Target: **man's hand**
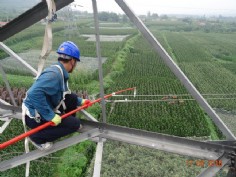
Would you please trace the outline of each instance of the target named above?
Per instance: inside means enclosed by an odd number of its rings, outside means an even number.
[[[57,114],[56,113],[54,117],[51,121],[55,124],[53,125],[56,126],[61,123],[61,119],[63,119]]]
[[[82,99],[82,106],[86,105],[91,106],[92,105],[90,100],[88,99]]]

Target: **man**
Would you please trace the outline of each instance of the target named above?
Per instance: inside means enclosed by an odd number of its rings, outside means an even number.
[[[81,124],[79,119],[75,117],[75,114],[64,119],[61,119],[60,115],[69,112],[79,106],[90,103],[90,100],[77,97],[77,95],[70,92],[68,85],[69,74],[75,69],[76,65],[80,60],[80,52],[78,47],[74,43],[70,41],[66,41],[61,44],[58,49],[57,52],[59,55],[57,63],[45,69],[42,73],[27,92],[26,97],[23,102],[22,108],[25,113],[25,122],[28,127],[32,129],[37,127],[49,121],[53,121],[54,125],[46,128],[30,136],[30,140],[34,146],[41,150],[46,150],[52,148],[52,142],[59,138],[75,132],[82,128]]]

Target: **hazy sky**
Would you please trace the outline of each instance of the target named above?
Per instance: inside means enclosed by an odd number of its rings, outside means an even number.
[[[149,11],[152,13],[157,13],[158,15],[163,14],[197,14],[204,15],[213,14],[232,15],[236,16],[236,0],[125,0],[125,1],[133,11],[137,14],[145,14]],[[116,3],[115,0],[97,0],[98,11],[106,11],[120,13],[124,13]],[[84,7],[77,7],[79,10],[84,11],[92,12],[92,0],[75,0],[76,4],[82,5]]]

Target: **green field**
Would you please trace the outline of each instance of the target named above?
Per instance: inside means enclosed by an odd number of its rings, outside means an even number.
[[[130,35],[122,42],[101,42],[101,56],[107,58],[103,66],[105,92],[109,93],[131,87],[137,87],[137,95],[158,95],[154,97],[139,96],[135,97],[116,97],[111,99],[131,99],[142,100],[138,102],[117,103],[113,104],[107,103],[107,122],[113,124],[183,137],[213,140],[224,138],[211,120],[174,75],[135,28],[115,28],[127,26],[127,24],[104,24],[100,34],[109,35]],[[236,81],[236,52],[235,47],[236,41],[235,26],[230,22],[219,21],[217,28],[213,28],[211,21],[207,22],[205,27],[198,26],[197,20],[190,24],[182,20],[161,20],[145,22],[158,40],[194,85],[214,109],[219,112],[225,122],[232,121],[236,109],[235,105]],[[162,176],[166,177],[179,176],[187,177],[199,174],[202,168],[194,166],[190,168],[186,165],[186,161],[191,158],[157,151],[116,142],[109,141],[104,144],[104,152],[101,177],[114,176]],[[31,174],[35,176],[92,176],[92,164],[90,164],[95,147],[93,143],[87,142],[53,154],[32,163]],[[33,49],[39,50],[42,44],[43,28],[42,24],[36,24],[4,42],[16,52],[29,52]],[[83,57],[96,57],[96,44],[92,41],[86,41],[86,38],[81,36],[71,39],[66,38],[63,23],[59,22],[54,25],[53,51],[64,40],[72,40],[78,43]],[[95,95],[99,94],[98,71],[83,71],[71,75],[70,84],[73,90],[81,89],[87,90],[90,95]],[[5,65],[9,73],[8,77],[12,87],[29,87],[34,80],[27,73],[19,68],[9,68]],[[1,140],[3,142],[23,132],[20,122],[14,121],[7,130]],[[1,159],[7,159],[23,151],[23,143],[21,142],[0,152]],[[78,21],[79,34],[92,34],[94,29],[90,19]],[[0,176],[15,176],[20,174],[24,175],[24,166],[5,171]],[[99,104],[87,110],[99,119],[100,111]],[[0,58],[6,58],[4,52],[0,51]],[[45,172],[42,167],[54,166]],[[177,97],[170,101],[163,97]],[[224,111],[231,115],[229,120]],[[34,58],[29,62],[35,62],[38,58]],[[79,157],[71,160],[70,156]],[[225,176],[224,171],[218,176]],[[230,127],[232,131],[236,132],[234,127]],[[145,100],[154,100],[148,102]]]

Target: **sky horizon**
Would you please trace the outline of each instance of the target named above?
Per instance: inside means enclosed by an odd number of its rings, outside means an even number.
[[[174,0],[147,0],[143,1],[139,0],[125,0],[129,7],[138,15],[145,15],[149,12],[159,14],[157,15],[171,14],[175,14],[198,15],[219,15],[232,16],[236,16],[236,0],[197,0],[199,1],[191,0],[180,0],[177,2]],[[124,13],[115,1],[116,0],[97,0],[98,11],[100,12],[102,11],[113,12],[117,13],[122,14]],[[92,7],[92,0],[88,1],[89,0],[75,0],[73,7],[81,11],[93,12]]]

